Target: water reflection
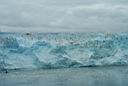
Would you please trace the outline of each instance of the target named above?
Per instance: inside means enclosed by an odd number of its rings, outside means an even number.
[[[12,72],[8,74],[0,74],[0,86],[128,86],[128,68],[126,67],[94,67],[92,68],[84,68],[72,69],[68,69],[50,70],[46,70],[32,71],[28,73],[27,71],[25,72],[16,72],[12,73]]]

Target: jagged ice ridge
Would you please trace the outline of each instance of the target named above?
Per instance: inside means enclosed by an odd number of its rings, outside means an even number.
[[[77,67],[99,66],[120,65],[128,65],[128,33],[26,33],[28,34],[22,33],[0,33],[0,69],[20,69],[24,68],[28,69],[39,68],[62,68]]]

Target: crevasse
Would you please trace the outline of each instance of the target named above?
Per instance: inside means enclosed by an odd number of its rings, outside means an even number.
[[[61,68],[78,67],[98,66],[119,65],[128,65],[128,33],[28,33],[26,34],[22,33],[0,33],[0,69],[11,69],[30,68],[28,69],[37,68]]]

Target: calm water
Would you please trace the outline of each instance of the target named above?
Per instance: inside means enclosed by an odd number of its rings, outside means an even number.
[[[3,73],[0,73],[0,86],[128,86],[128,67],[124,66],[126,67],[99,67],[83,68],[65,69],[58,69],[40,70],[28,70],[24,71],[20,70],[16,71],[11,71],[7,74]]]

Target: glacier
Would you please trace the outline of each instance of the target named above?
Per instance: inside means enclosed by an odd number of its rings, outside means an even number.
[[[5,33],[1,32],[0,35],[0,70],[7,69],[40,69],[59,68],[63,68],[82,67],[103,66],[109,66],[116,65],[114,66],[124,65],[128,65],[128,33],[65,33],[15,33]]]

